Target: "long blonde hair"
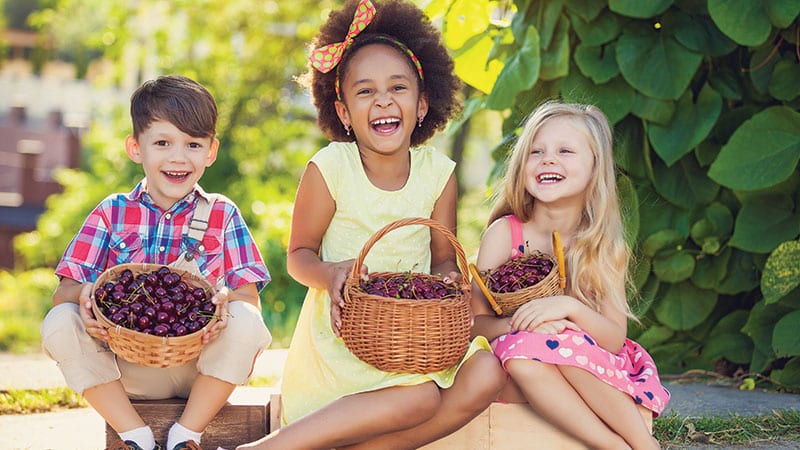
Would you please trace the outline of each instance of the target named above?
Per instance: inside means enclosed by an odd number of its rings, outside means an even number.
[[[531,219],[536,200],[526,189],[525,166],[530,148],[538,131],[550,120],[556,118],[569,118],[584,125],[594,160],[594,176],[590,178],[580,222],[570,247],[565,252],[568,285],[566,292],[599,312],[600,299],[604,299],[632,319],[637,320],[627,302],[626,287],[632,288],[628,268],[631,252],[625,240],[616,186],[612,134],[607,118],[600,109],[592,105],[548,101],[536,108],[527,118],[508,158],[505,175],[501,180],[489,218],[489,225],[502,216],[513,214],[525,223]]]

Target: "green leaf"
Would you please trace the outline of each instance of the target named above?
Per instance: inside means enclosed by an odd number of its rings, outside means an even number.
[[[539,36],[538,31],[535,27],[529,25],[522,48],[509,59],[498,76],[494,86],[486,101],[487,108],[491,109],[500,110],[510,107],[513,103],[516,95],[520,92],[530,89],[539,78],[540,62]]]
[[[777,28],[788,28],[800,13],[800,3],[795,0],[770,0],[766,5],[767,13],[772,24]]]
[[[662,282],[675,283],[683,281],[690,278],[695,268],[695,258],[690,254],[685,251],[680,251],[676,253],[664,256],[656,256],[653,260],[653,272]]]
[[[773,334],[772,345],[774,351],[777,357],[794,356],[800,355],[800,333],[797,332],[800,328],[800,309],[790,313],[781,318],[776,324]]]
[[[660,282],[655,276],[647,276],[644,284],[640,287],[636,296],[631,297],[631,308],[634,314],[638,317],[642,317],[651,307],[658,293]],[[647,267],[649,270],[649,260],[645,260],[640,266]]]
[[[775,66],[769,84],[769,93],[779,100],[790,101],[800,96],[800,68],[800,64],[795,60],[780,60]]]
[[[761,279],[761,290],[766,304],[771,304],[776,302],[791,292],[800,285],[800,241],[792,240],[779,244],[767,259]]]
[[[660,301],[655,306],[654,310],[657,320],[675,330],[688,330],[702,323],[710,314],[717,302],[717,295],[714,291],[701,289],[688,282],[684,282],[677,284],[669,285]]]
[[[636,341],[644,348],[650,348],[667,341],[669,339],[674,335],[674,331],[667,327],[655,325],[650,327],[641,334],[639,336]]]
[[[601,46],[588,46],[581,43],[576,47],[574,57],[575,62],[583,75],[589,78],[596,84],[602,84],[607,82],[619,74],[619,68],[617,65],[615,54],[615,48],[613,44]]]
[[[606,0],[566,0],[565,3],[571,14],[575,14],[585,21],[593,21],[605,8],[606,4]]]
[[[616,78],[605,84],[597,85],[581,75],[579,70],[571,70],[569,74],[563,81],[561,87],[562,95],[566,101],[593,104],[603,111],[612,125],[619,121],[628,114],[635,95],[631,87],[620,78]]]
[[[750,362],[754,345],[751,339],[740,331],[747,321],[749,311],[743,310],[735,310],[718,321],[712,330],[704,344],[703,351],[703,356],[711,360],[722,358],[737,364],[746,364]]]
[[[791,198],[782,194],[771,194],[750,197],[743,205],[737,216],[733,235],[729,243],[732,246],[746,251],[758,253],[766,253],[770,252],[783,242],[795,238],[800,231],[800,214],[793,213],[793,202]]]
[[[770,373],[770,377],[781,384],[792,388],[796,388],[800,387],[800,357],[794,357],[785,365],[783,369],[775,369]]]
[[[673,2],[673,0],[651,0],[647,1],[635,0],[609,0],[609,9],[612,11],[624,16],[644,19],[654,17],[664,12]]]
[[[694,211],[690,220],[694,221],[690,235],[699,244],[701,239],[711,236],[716,236],[726,240],[730,234],[734,224],[733,214],[729,208],[720,202],[714,202],[700,209],[701,210]],[[695,229],[695,224],[702,223],[702,224]]]
[[[673,27],[676,39],[682,44],[691,50],[714,57],[723,56],[733,51],[736,47],[736,43],[720,32],[716,25],[712,22],[708,16],[695,15],[691,16],[682,13],[678,13],[670,16],[672,23],[664,23],[665,27]]]
[[[759,268],[754,259],[753,254],[744,252],[735,248],[729,247],[726,251],[730,252],[726,277],[720,283],[716,290],[720,294],[734,295],[742,292],[746,292],[753,289],[759,285]]]
[[[658,254],[662,252],[673,253],[678,250],[681,245],[685,242],[686,236],[673,229],[662,229],[648,236],[643,242],[641,246],[641,250],[642,254],[650,258],[654,258]]]
[[[553,39],[549,46],[541,52],[541,63],[540,78],[543,80],[552,80],[563,77],[568,73],[570,56],[569,37],[569,26],[567,17],[561,16],[558,21],[558,24],[553,34]]]
[[[614,14],[607,10],[603,10],[601,14],[590,21],[586,21],[583,17],[576,13],[570,14],[572,26],[579,38],[581,45],[590,46],[599,46],[610,42],[618,36],[621,30],[621,22],[618,15]]]
[[[755,366],[751,367],[751,371],[761,371],[765,369],[767,365],[775,356],[772,346],[772,338],[774,327],[780,318],[786,315],[791,309],[778,305],[769,305],[762,301],[755,304],[751,309],[747,321],[741,330],[745,334],[750,337],[754,345],[755,349],[753,357],[756,358],[756,353],[761,353],[760,363]]]
[[[722,66],[714,69],[709,76],[708,84],[725,99],[740,100],[744,97],[744,89],[742,85],[742,81],[737,75],[732,67],[726,66]]]
[[[772,51],[774,46],[770,45],[765,45],[752,52],[749,65],[747,72],[752,82],[752,86],[755,90],[754,100],[768,100],[769,83],[775,66],[780,59],[775,57]]]
[[[616,54],[617,62],[623,76],[634,88],[648,96],[663,99],[677,99],[684,93],[698,68],[702,59],[702,55],[688,49],[678,42],[673,35],[664,30],[658,31],[639,26],[638,29],[624,30],[617,41]]]
[[[656,153],[670,166],[680,159],[706,138],[715,124],[722,107],[722,100],[719,94],[706,84],[697,96],[696,101],[693,101],[693,92],[687,91],[678,101],[676,110],[670,122],[664,126],[656,124],[651,125],[648,129],[648,135]]]
[[[731,250],[726,250],[717,255],[707,255],[697,260],[694,272],[691,279],[694,284],[699,288],[717,290],[720,284],[727,274],[728,264],[731,254]]]
[[[545,49],[550,48],[551,43],[554,38],[558,39],[555,35],[559,27],[564,28],[564,35],[569,27],[566,17],[560,15],[563,8],[563,0],[549,0],[544,2],[533,2],[530,6],[538,6],[538,11],[536,11],[536,17],[535,21],[532,25],[536,27],[539,31],[540,43],[540,48]]]
[[[676,110],[676,102],[669,100],[658,99],[646,96],[637,91],[635,101],[630,111],[637,116],[650,122],[658,124],[665,124],[669,122]]]
[[[689,233],[689,229],[688,218],[689,214],[688,210],[679,208],[666,201],[660,196],[652,190],[650,186],[639,184],[637,187],[637,191],[640,202],[640,236],[648,236],[661,230],[672,230],[681,234],[685,238]]]
[[[740,45],[754,47],[764,43],[773,29],[765,8],[765,2],[746,0],[708,0],[708,12],[714,22],[721,31]]]
[[[647,174],[643,154],[645,150],[644,139],[644,132],[641,120],[633,116],[628,115],[614,127],[616,141],[614,155],[615,164],[629,175],[635,178],[641,179],[646,178]]]
[[[728,142],[722,148],[718,157],[710,167],[708,174],[713,180],[724,186],[734,189],[755,190],[775,185],[786,179],[796,170],[800,155],[800,114],[785,106],[773,106],[762,111],[743,123],[733,134]]]
[[[623,224],[625,232],[626,240],[631,248],[638,239],[639,225],[639,200],[632,181],[630,178],[624,175],[620,175],[617,179],[617,187],[621,212],[623,220]]]
[[[699,165],[694,157],[681,158],[680,163],[669,168],[664,166],[660,160],[653,160],[653,168],[655,175],[654,185],[659,194],[675,205],[687,208],[709,203],[714,200],[719,190],[719,186],[707,177],[705,172]]]

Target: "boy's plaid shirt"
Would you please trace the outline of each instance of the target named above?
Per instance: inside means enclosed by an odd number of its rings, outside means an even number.
[[[167,211],[162,210],[154,204],[146,189],[146,180],[142,180],[129,194],[112,194],[101,202],[89,215],[78,233],[70,243],[56,269],[56,274],[61,277],[68,277],[80,282],[93,282],[106,269],[122,263],[140,262],[159,264],[168,264],[174,261],[187,249],[194,248],[198,251],[197,261],[202,273],[213,285],[224,275],[227,287],[235,289],[254,281],[260,291],[270,280],[270,275],[251,234],[234,203],[225,197],[219,196],[213,207],[209,221],[209,226],[201,243],[187,237],[188,226],[197,202],[197,196],[208,196],[199,186]]]

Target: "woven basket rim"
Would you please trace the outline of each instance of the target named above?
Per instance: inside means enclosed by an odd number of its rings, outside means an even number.
[[[209,328],[218,321],[219,305],[216,305],[214,315],[202,328],[182,336],[157,336],[141,332],[116,324],[104,315],[97,304],[94,292],[113,275],[117,275],[126,269],[130,269],[135,275],[142,273],[149,273],[162,267],[167,267],[172,271],[180,274],[183,281],[186,275],[193,282],[203,284],[203,288],[209,290],[212,297],[216,292],[215,287],[203,277],[184,269],[174,268],[164,264],[146,263],[123,263],[106,269],[93,284],[90,297],[93,311],[97,320],[108,330],[109,336],[119,335],[134,339],[144,344],[161,345],[179,345],[196,340]]]

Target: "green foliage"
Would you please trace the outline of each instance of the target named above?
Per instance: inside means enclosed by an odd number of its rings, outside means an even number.
[[[800,71],[798,34],[800,6],[796,1],[699,0],[695,1],[575,0],[551,1],[531,0],[469,2],[442,0],[431,3],[427,11],[434,17],[442,17],[447,43],[454,52],[458,74],[485,96],[484,108],[501,110],[505,114],[504,139],[492,154],[500,166],[526,114],[541,101],[552,97],[598,105],[615,127],[617,165],[624,175],[620,188],[628,239],[636,251],[635,278],[642,298],[634,307],[642,317],[642,328],[631,328],[647,346],[664,372],[678,372],[692,368],[713,369],[721,361],[737,364],[753,372],[767,374],[791,387],[800,387],[800,346],[795,333],[800,324],[800,169]],[[484,14],[464,15],[464,2]]]
[[[52,294],[55,288],[57,281],[51,270],[45,269],[37,269],[29,271],[16,273],[0,271],[0,351],[23,352],[35,350],[40,346],[40,329],[41,321],[50,307]]]

